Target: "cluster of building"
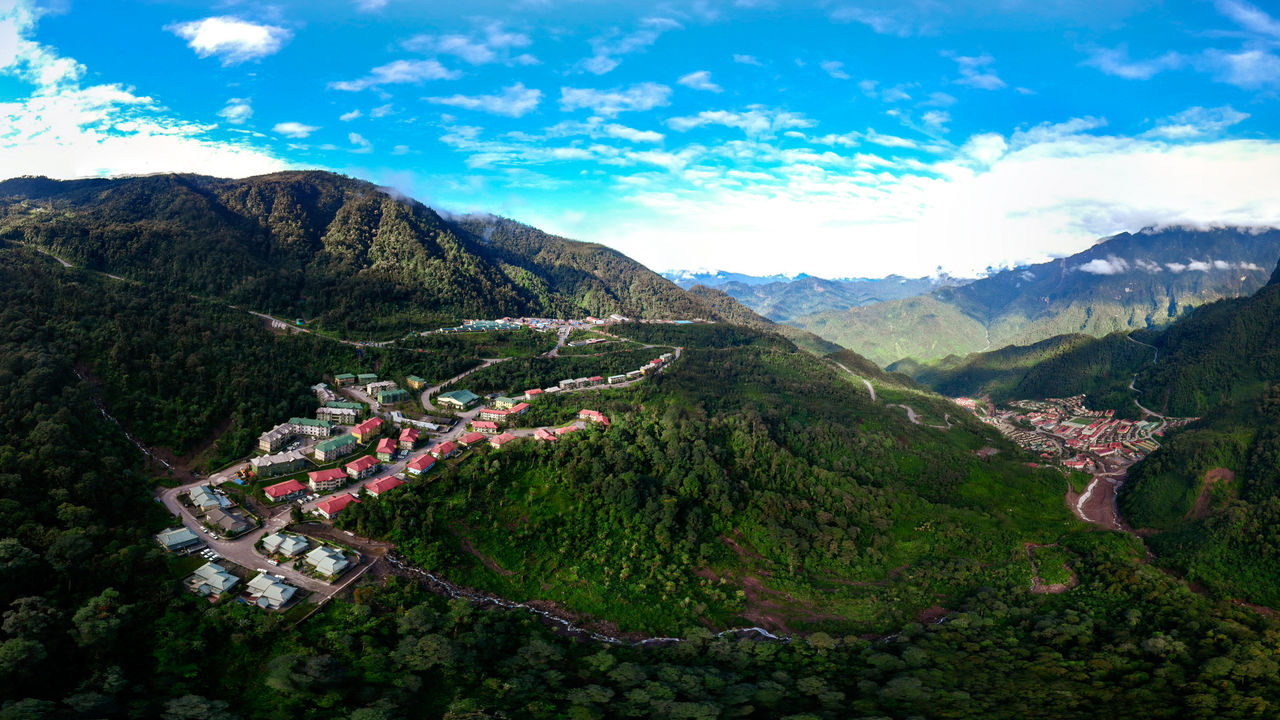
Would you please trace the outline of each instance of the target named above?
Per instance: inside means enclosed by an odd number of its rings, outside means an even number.
[[[239,536],[256,526],[222,491],[202,483],[190,489],[185,496],[194,513],[207,528],[228,537]]]

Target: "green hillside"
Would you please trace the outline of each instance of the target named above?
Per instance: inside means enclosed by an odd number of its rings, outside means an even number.
[[[1001,272],[963,286],[938,289],[927,296],[874,304],[842,312],[829,311],[795,319],[792,323],[886,365],[907,358],[924,363],[1010,345],[1030,345],[1058,335],[1083,333],[1094,336],[1165,326],[1191,309],[1220,299],[1247,296],[1265,284],[1280,252],[1280,231],[1229,228],[1205,230],[1168,228],[1115,235],[1076,255],[1046,263]]]

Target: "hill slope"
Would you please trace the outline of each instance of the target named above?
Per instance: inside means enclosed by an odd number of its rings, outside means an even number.
[[[937,290],[928,296],[880,303],[844,312],[824,312],[797,319],[793,323],[885,365],[907,357],[924,362],[1012,344],[1028,345],[1059,334],[1082,333],[1096,336],[1165,325],[1194,307],[1223,298],[1249,295],[1265,283],[1280,253],[1280,231],[1243,229],[1194,230],[1175,228],[1121,234],[1104,240],[1084,252],[1052,262],[1002,272],[963,286]]]
[[[322,172],[289,172],[236,181],[184,174],[71,182],[25,177],[0,183],[0,238],[24,242],[82,266],[204,296],[217,297],[288,317],[302,317],[334,330],[391,331],[412,323],[449,323],[463,318],[529,314],[573,316],[616,313],[640,317],[697,317],[707,309],[671,283],[620,253],[597,245],[569,241],[503,219],[449,221],[420,203],[396,197],[366,182]]]

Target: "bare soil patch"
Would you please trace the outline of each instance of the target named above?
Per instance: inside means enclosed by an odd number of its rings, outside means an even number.
[[[503,568],[492,558],[478,551],[466,536],[457,534],[461,547],[467,552],[475,557],[487,568],[503,576],[511,576],[515,574],[513,571]]]
[[[1234,481],[1236,477],[1234,471],[1224,467],[1210,469],[1206,474],[1200,492],[1187,517],[1193,519],[1200,519],[1206,517],[1210,509],[1213,488],[1222,482],[1230,483]]]

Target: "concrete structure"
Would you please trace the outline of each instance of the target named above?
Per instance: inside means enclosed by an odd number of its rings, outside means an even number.
[[[332,491],[346,484],[348,477],[346,472],[340,468],[326,469],[328,470],[317,471],[309,473],[308,484],[312,492],[318,493]]]
[[[326,546],[321,546],[310,551],[304,558],[304,562],[313,567],[317,573],[331,578],[341,574],[351,563],[345,558],[342,552]]]
[[[263,549],[269,554],[277,554],[289,557],[294,557],[307,550],[310,544],[307,538],[301,536],[280,532],[267,535],[262,539]]]
[[[384,462],[391,462],[396,451],[397,445],[396,440],[389,438],[382,438],[378,443],[375,453],[378,460]]]
[[[539,428],[534,431],[534,437],[539,440],[552,442],[557,439],[555,434],[545,428]]]
[[[491,438],[490,438],[489,442],[492,447],[499,448],[516,439],[514,435],[505,432]]]
[[[281,582],[265,573],[261,573],[249,581],[247,588],[250,595],[254,600],[254,604],[261,608],[271,610],[277,610],[288,604],[298,589]]]
[[[351,434],[359,443],[367,443],[380,433],[383,423],[383,419],[376,417],[367,420],[359,424],[352,430]]]
[[[210,562],[197,569],[190,579],[192,589],[200,595],[220,595],[229,590],[238,583],[239,579],[229,573],[220,565]]]
[[[328,462],[351,453],[356,449],[357,439],[351,435],[342,435],[318,443],[313,450],[314,456],[317,462]]]
[[[355,374],[345,373],[334,375],[335,382],[338,387],[342,387],[353,386],[356,382]]]
[[[189,491],[188,496],[192,504],[201,511],[208,511],[229,504],[216,494],[212,490],[209,485],[199,485]]]
[[[377,373],[363,373],[356,376],[356,384],[361,385],[367,385],[370,383],[377,381]]]
[[[223,508],[216,508],[206,513],[205,522],[217,528],[226,536],[233,536],[242,534],[252,528],[252,524],[246,519],[234,511]]]
[[[583,409],[578,414],[578,419],[586,420],[607,426],[610,425],[610,419],[605,415],[595,410]]]
[[[413,450],[418,441],[420,434],[416,428],[406,428],[401,431],[398,444],[400,449],[408,451]]]
[[[499,433],[499,428],[496,422],[484,420],[472,421],[472,428],[477,432],[489,435],[493,435]]]
[[[323,420],[295,417],[284,423],[277,425],[260,436],[258,447],[261,452],[274,452],[284,445],[295,436],[328,437],[332,431],[332,424]]]
[[[384,405],[400,403],[409,401],[412,397],[405,390],[396,388],[380,391],[376,396],[379,403]]]
[[[409,375],[406,379],[406,383],[412,390],[421,390],[428,385],[427,380],[415,375]]]
[[[167,551],[174,552],[201,544],[199,536],[191,530],[185,527],[164,530],[154,537]]]
[[[275,502],[285,501],[306,495],[307,487],[297,480],[292,479],[284,482],[269,486],[264,488],[264,492],[269,499]]]
[[[405,484],[403,480],[393,476],[381,478],[366,485],[364,489],[367,494],[376,497],[395,488]]]
[[[317,409],[316,414],[317,419],[323,420],[334,424],[355,425],[359,416],[359,411],[355,409],[331,407],[326,406]]]
[[[436,398],[437,402],[441,404],[451,406],[458,409],[464,410],[469,408],[476,404],[481,399],[477,395],[468,390],[463,389],[441,394]]]
[[[358,502],[357,498],[349,493],[345,493],[317,503],[316,508],[316,513],[327,519],[332,519],[342,512],[351,503]]]
[[[430,454],[438,460],[441,460],[456,455],[461,449],[453,442],[446,441],[437,445],[430,450]]]
[[[607,382],[610,384],[615,384],[623,382],[627,379],[625,374],[615,375],[609,376]]]
[[[368,477],[374,474],[378,471],[379,465],[378,459],[372,456],[367,455],[345,465],[346,474],[353,480],[357,481]]]
[[[413,476],[418,476],[430,470],[435,465],[435,459],[428,454],[423,454],[409,462],[406,467],[406,471]]]
[[[250,458],[250,463],[256,476],[260,478],[266,478],[289,473],[301,469],[307,465],[306,457],[298,449],[281,453]]]
[[[458,442],[465,446],[471,446],[484,441],[487,436],[480,432],[472,432],[464,435],[459,438]]]
[[[385,380],[387,381],[379,381],[370,383],[364,386],[364,393],[370,396],[376,396],[383,391],[399,387],[395,381]]]
[[[509,397],[501,396],[493,400],[492,404],[494,408],[501,410],[509,410],[516,405],[518,401]]]

